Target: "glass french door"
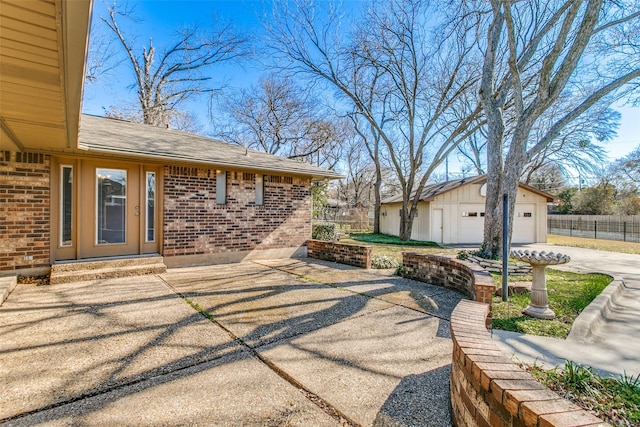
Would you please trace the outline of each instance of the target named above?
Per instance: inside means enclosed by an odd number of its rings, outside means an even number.
[[[159,251],[159,239],[157,226],[159,212],[156,208],[157,191],[156,186],[157,170],[136,164],[82,161],[79,207],[79,258],[86,258],[154,253]]]
[[[95,178],[96,186],[95,227],[95,245],[127,244],[127,237],[127,201],[128,171],[125,169],[118,169],[96,168],[96,174]]]

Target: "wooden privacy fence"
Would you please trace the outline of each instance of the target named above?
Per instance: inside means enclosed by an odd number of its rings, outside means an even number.
[[[315,215],[313,219],[314,222],[326,222],[335,223],[337,229],[350,230],[366,230],[373,226],[373,213],[365,208],[340,208],[326,207],[323,211]]]
[[[640,216],[576,215],[548,215],[548,233],[553,234],[587,238],[623,241],[640,243]]]

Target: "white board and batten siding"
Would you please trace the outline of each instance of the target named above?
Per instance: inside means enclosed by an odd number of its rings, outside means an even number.
[[[482,242],[484,229],[485,199],[480,190],[483,185],[472,183],[438,195],[430,202],[419,202],[418,214],[413,225],[412,239],[434,241],[447,244],[478,244]],[[519,188],[517,195],[512,236],[512,243],[535,243],[546,242],[547,226],[547,199],[543,196],[530,191],[524,188]],[[399,235],[400,213],[401,203],[382,204],[380,222],[382,234]]]
[[[400,225],[400,212],[402,207],[402,203],[394,203],[392,204],[385,204],[381,206],[380,229],[381,233],[397,236],[399,235]],[[429,221],[430,213],[428,203],[418,203],[418,211],[416,216],[414,219],[411,239],[416,240],[431,240],[429,232]]]

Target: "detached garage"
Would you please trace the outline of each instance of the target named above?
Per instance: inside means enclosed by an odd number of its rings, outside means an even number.
[[[448,244],[480,244],[483,238],[485,210],[486,178],[484,175],[425,186],[413,225],[412,239]],[[546,242],[547,228],[547,203],[555,201],[554,197],[530,186],[521,183],[518,190],[514,216],[512,243],[539,243]],[[383,234],[399,235],[401,200],[401,196],[393,196],[383,200],[381,206],[380,229]]]

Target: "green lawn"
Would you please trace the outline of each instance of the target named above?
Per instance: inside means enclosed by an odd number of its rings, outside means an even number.
[[[356,241],[372,244],[389,244],[405,246],[441,247],[437,243],[428,241],[420,241],[412,240],[404,241],[399,239],[399,237],[384,234],[374,233],[351,233],[350,238]]]
[[[640,426],[640,375],[632,376],[625,375],[617,378],[607,377],[601,377],[589,367],[585,367],[568,361],[564,367],[546,370],[537,365],[529,366],[523,366],[534,378],[562,396],[572,401],[585,409],[593,411],[599,417],[615,426]]]
[[[531,318],[521,313],[529,305],[530,299],[529,293],[509,296],[508,302],[503,302],[501,297],[494,297],[492,311],[493,318],[492,323],[494,328],[504,330],[519,332],[529,334],[565,338],[568,334],[574,320],[580,313],[612,280],[610,276],[599,274],[582,274],[560,271],[547,268],[547,285],[550,308],[556,313],[556,318],[552,320],[544,320]],[[510,281],[531,281],[530,277],[509,276]],[[501,274],[493,275],[498,287],[501,282]]]

